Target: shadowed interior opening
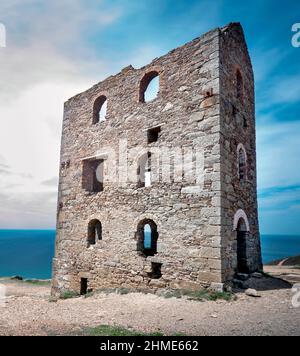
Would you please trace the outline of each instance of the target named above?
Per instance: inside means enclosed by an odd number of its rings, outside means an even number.
[[[80,295],[86,295],[88,291],[88,279],[86,278],[81,278],[80,289]]]
[[[243,218],[242,217],[239,221],[237,231],[237,272],[240,273],[248,273],[249,271],[247,259],[247,242],[248,234],[246,224]]]
[[[158,141],[160,133],[161,133],[161,127],[154,127],[156,128],[149,129],[147,133],[148,143],[149,144],[153,143]]]
[[[162,276],[162,271],[161,273],[162,265],[163,264],[159,263],[152,262],[151,266],[152,268],[151,272],[148,274],[149,278],[154,279],[160,279]]]
[[[89,247],[96,244],[96,242],[102,240],[102,225],[100,221],[98,220],[93,220],[89,223],[88,228],[88,238],[87,243],[88,241],[88,247]]]

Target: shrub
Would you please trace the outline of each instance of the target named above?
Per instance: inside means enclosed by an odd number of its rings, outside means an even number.
[[[38,286],[45,286],[50,285],[51,281],[50,283],[50,280],[26,280],[23,282],[30,284]]]
[[[142,333],[137,331],[131,330],[121,327],[104,325],[100,325],[100,326],[93,328],[89,328],[85,330],[85,334],[89,336],[163,336],[163,334],[159,332],[155,332],[147,334]]]
[[[77,292],[73,291],[65,291],[60,295],[60,299],[67,300],[65,299],[70,299],[79,297],[80,296]]]

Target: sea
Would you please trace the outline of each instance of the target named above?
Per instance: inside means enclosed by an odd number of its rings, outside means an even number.
[[[51,265],[54,254],[55,236],[55,230],[0,230],[0,277],[19,276],[28,279],[51,279]],[[300,255],[300,236],[278,235],[261,235],[262,246],[263,262],[268,263],[275,260],[282,259],[293,256]]]

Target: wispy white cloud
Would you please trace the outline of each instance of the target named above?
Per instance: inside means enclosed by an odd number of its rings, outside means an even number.
[[[300,101],[300,73],[296,73],[288,76],[282,76],[277,79],[276,85],[270,85],[269,92],[270,102],[274,104],[288,104],[298,102]]]
[[[257,136],[258,158],[258,176],[259,188],[262,189],[276,187],[299,185],[300,181],[300,156],[299,152],[300,142],[300,121],[290,122],[270,122],[264,125],[259,125]]]
[[[290,209],[295,207],[299,205],[300,199],[300,186],[292,186],[290,187],[277,187],[273,189],[262,190],[260,194],[260,208],[264,210],[272,210],[270,211],[278,210],[282,211],[286,209]]]
[[[107,6],[107,1],[101,0],[90,0],[88,4],[83,0],[66,0],[62,1],[56,0],[51,1],[37,0],[15,0],[0,3],[0,11],[2,19],[9,29],[9,38],[19,44],[37,42],[50,44],[61,49],[70,50],[70,45],[75,45],[74,49],[78,49],[83,46],[83,50],[88,50],[88,46],[84,44],[84,37],[88,31],[95,28],[99,31],[104,27],[113,23],[121,17],[122,13],[122,8],[112,5]]]
[[[105,1],[91,1],[89,5],[83,0],[64,1],[54,0],[49,2],[38,0],[13,0],[8,2],[0,2],[1,21],[5,23],[8,31],[7,48],[1,49],[0,64],[0,116],[1,120],[0,139],[0,206],[0,227],[54,227],[55,223],[57,177],[52,177],[58,172],[60,139],[63,113],[63,102],[72,96],[86,89],[110,71],[110,63],[105,63],[97,58],[85,38],[90,29],[95,29],[98,34],[122,16],[122,9],[111,5],[107,8]]]
[[[57,192],[43,192],[27,193],[23,192],[18,194],[14,193],[0,193],[0,198],[1,202],[0,209],[0,224],[1,228],[26,228],[30,229],[39,228],[51,228],[55,226],[55,215],[57,196]]]
[[[267,110],[272,110],[273,114],[276,107],[280,107],[280,105],[288,105],[298,103],[300,102],[300,72],[296,72],[289,74],[277,74],[283,71],[282,70],[274,73],[268,77],[264,75],[268,72],[261,71],[261,79],[265,78],[258,83],[257,87],[259,94],[257,101],[258,101],[258,112],[264,112]]]
[[[299,208],[300,196],[300,172],[299,168],[300,162],[299,148],[300,142],[300,121],[290,122],[272,120],[271,114],[258,129],[258,152],[257,156],[258,160],[258,177],[259,197],[260,219],[262,229],[262,233],[277,234],[287,234],[285,233],[295,234],[299,234],[299,226],[300,212]]]
[[[58,177],[56,176],[52,178],[44,181],[40,184],[45,185],[50,187],[54,187],[57,188],[58,184]]]
[[[254,48],[251,52],[252,59],[255,78],[258,87],[262,81],[268,80],[270,75],[282,61],[283,59],[287,57],[288,53],[287,51],[285,52],[278,48],[268,48],[264,47],[260,47]]]
[[[289,186],[269,188],[260,190],[259,199],[259,204],[261,228],[261,232],[265,234],[299,234],[300,204],[300,185],[296,186]]]
[[[8,31],[7,48],[0,53],[0,118],[1,122],[0,137],[0,227],[23,227],[27,226],[46,227],[54,226],[56,203],[56,188],[59,159],[59,150],[63,105],[63,101],[124,66],[131,64],[135,67],[141,67],[153,59],[163,54],[173,46],[190,39],[212,28],[224,23],[223,13],[228,7],[227,2],[220,2],[223,6],[207,0],[198,2],[190,7],[183,4],[182,13],[171,21],[162,24],[162,28],[168,28],[161,41],[148,35],[146,40],[140,36],[139,42],[123,51],[121,56],[112,56],[113,61],[105,62],[97,46],[106,29],[121,20],[124,12],[143,13],[149,8],[149,2],[131,1],[122,8],[119,1],[111,2],[104,0],[67,0],[63,1],[23,0],[0,1],[1,22],[5,23]],[[259,109],[263,116],[258,115],[258,169],[260,190],[297,185],[300,181],[299,134],[300,122],[284,123],[284,118],[275,118],[274,105],[291,104],[298,102],[300,95],[300,73],[288,76],[281,74],[285,72],[281,66],[288,54],[277,47],[269,48],[262,39],[252,50],[252,54],[259,93]],[[269,197],[262,197],[261,204],[264,217],[269,216],[273,203],[279,206],[286,204],[293,194],[286,192],[276,193]],[[151,27],[142,28],[150,34],[156,24],[157,11],[151,12]],[[156,1],[161,15],[167,12],[166,4]],[[294,200],[287,210],[296,208],[299,204]],[[142,15],[138,19],[141,29],[144,25]],[[265,7],[260,2],[255,5]],[[247,5],[241,5],[244,10]]]
[[[138,48],[128,55],[128,58],[126,58],[126,63],[124,60],[121,66],[125,66],[129,64],[133,65],[133,67],[138,68],[142,67],[149,63],[155,58],[160,56],[166,53],[166,49],[160,47],[156,45],[155,45],[147,44],[149,45],[144,45]]]

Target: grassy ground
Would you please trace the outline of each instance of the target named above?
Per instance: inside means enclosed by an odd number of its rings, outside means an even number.
[[[120,327],[114,326],[103,325],[93,328],[88,328],[83,331],[83,334],[87,336],[153,336],[151,337],[158,336],[164,336],[161,332],[156,332],[148,334],[144,334],[140,332]]]
[[[49,280],[24,280],[24,283],[26,283],[38,286],[47,286],[51,284],[51,281]]]
[[[8,297],[0,313],[1,335],[76,335],[80,336],[89,335],[177,335],[181,332],[185,335],[290,335],[300,335],[300,308],[292,308],[291,302],[292,292],[276,278],[255,278],[260,284],[261,289],[257,289],[263,297],[256,299],[249,297],[242,293],[238,293],[233,296],[235,302],[222,302],[204,301],[219,298],[231,298],[231,296],[207,291],[187,291],[159,290],[157,295],[138,293],[131,293],[127,295],[120,295],[115,292],[106,295],[95,290],[95,295],[76,299],[49,303],[50,293],[50,286],[39,286],[21,281],[17,282],[9,280],[1,282],[7,289]],[[188,300],[195,298],[204,302]],[[128,293],[124,289],[120,293]],[[168,297],[163,299],[163,293]]]
[[[79,297],[80,295],[78,293],[71,291],[67,291],[63,292],[60,296],[60,299],[67,300],[65,299],[70,299]]]
[[[179,299],[185,297],[190,300],[201,301],[213,301],[220,300],[230,301],[235,299],[234,294],[227,292],[216,292],[204,289],[196,291],[188,290],[167,290],[161,296],[168,299],[171,298],[175,298]],[[148,294],[151,292],[147,291],[137,290],[133,290],[125,288],[121,288],[117,289],[104,289],[89,293],[83,297],[88,298],[98,293],[102,293],[109,294],[114,293],[124,295],[132,293],[137,293]],[[72,291],[66,291],[60,295],[60,299],[66,299],[75,298],[81,296],[77,293]]]
[[[174,298],[172,297],[179,298],[186,297],[190,300],[203,301],[207,300],[210,301],[215,301],[220,299],[228,301],[234,299],[234,295],[232,293],[224,292],[215,292],[207,290],[200,290],[196,291],[186,290],[171,290],[166,293],[164,297],[167,298]]]
[[[8,281],[22,283],[31,285],[36,286],[50,286],[51,284],[51,280],[47,280],[31,279],[23,279],[22,277],[17,276],[13,277],[2,277],[0,278],[0,282],[10,282]]]

